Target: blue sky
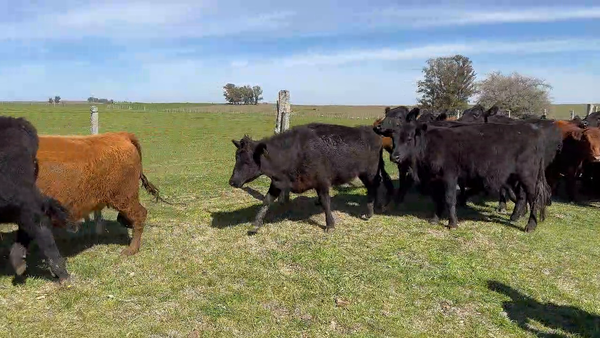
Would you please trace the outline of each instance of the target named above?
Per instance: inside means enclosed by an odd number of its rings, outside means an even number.
[[[135,1],[17,1],[0,0],[0,100],[43,100],[58,94],[65,100],[80,100],[91,96],[121,100],[155,102],[223,102],[222,87],[226,82],[263,86],[265,101],[275,101],[279,89],[290,89],[292,104],[414,104],[417,98],[416,83],[427,58],[459,53],[471,57],[479,80],[492,71],[517,72],[546,79],[553,87],[551,95],[555,103],[600,102],[600,4],[596,1],[497,1],[486,3],[470,1],[324,1],[209,0]]]

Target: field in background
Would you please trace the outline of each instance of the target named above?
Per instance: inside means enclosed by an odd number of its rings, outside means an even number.
[[[142,203],[150,210],[140,252],[131,258],[118,255],[132,233],[114,222],[116,213],[104,210],[110,230],[100,238],[84,237],[58,243],[74,279],[74,286],[68,290],[51,283],[48,271],[32,257],[28,261],[31,275],[24,285],[13,286],[12,269],[7,265],[6,250],[14,238],[13,226],[1,227],[0,247],[4,248],[0,272],[0,332],[7,336],[116,337],[197,337],[201,336],[308,337],[338,336],[533,337],[539,334],[573,337],[600,336],[600,255],[598,219],[600,212],[596,206],[570,205],[556,201],[549,207],[547,220],[532,234],[523,233],[525,219],[514,225],[508,223],[508,215],[496,214],[494,201],[483,203],[475,198],[467,209],[459,209],[459,230],[451,231],[425,221],[433,209],[430,200],[412,193],[404,204],[366,222],[357,218],[366,206],[364,187],[332,189],[332,206],[337,224],[334,234],[323,233],[324,215],[314,204],[315,193],[293,196],[290,207],[275,205],[267,215],[265,227],[254,237],[246,234],[261,202],[247,192],[227,186],[234,162],[234,147],[231,141],[248,134],[255,138],[273,134],[275,113],[273,105],[243,106],[174,106],[154,109],[146,103],[146,109],[109,109],[100,104],[100,132],[125,130],[135,133],[142,142],[144,172],[168,200],[187,204],[183,207],[156,203],[142,190]],[[0,115],[24,116],[33,122],[40,134],[89,134],[89,104],[59,106],[1,104]],[[372,123],[372,119],[383,114],[383,107],[293,106],[292,126],[317,121],[351,125]],[[248,185],[252,194],[267,192],[268,179],[260,178]],[[187,112],[169,113],[158,109],[193,109],[203,113]],[[397,171],[386,158],[386,168],[396,180]],[[363,117],[360,121],[343,117]]]
[[[214,104],[210,103],[118,103],[113,105],[95,104],[101,111],[122,111],[163,112],[194,113],[238,113],[275,114],[276,104],[242,105]],[[316,105],[292,105],[292,114],[303,116],[319,118],[374,119],[384,115],[385,105],[372,106]],[[69,101],[63,105],[51,106],[44,102],[19,103],[0,102],[0,109],[9,110],[11,106],[36,106],[35,110],[51,111],[58,109],[62,111],[80,110],[93,104]],[[562,119],[569,119],[571,109],[582,118],[586,115],[586,104],[558,104],[553,106],[548,113],[549,118]]]

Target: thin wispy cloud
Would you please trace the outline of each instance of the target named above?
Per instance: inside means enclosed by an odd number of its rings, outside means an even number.
[[[522,8],[510,10],[499,10],[492,8],[484,10],[459,10],[448,8],[406,9],[394,7],[385,9],[377,10],[367,15],[376,17],[380,19],[380,24],[409,26],[414,28],[448,26],[484,25],[495,24],[524,23],[548,23],[560,21],[578,20],[585,19],[600,19],[600,7],[566,7],[548,7]]]
[[[536,54],[566,52],[600,51],[600,40],[559,40],[512,42],[477,41],[472,43],[448,44],[439,44],[410,48],[388,48],[372,50],[353,50],[338,52],[330,54],[305,54],[288,57],[271,61],[288,67],[300,65],[340,65],[353,62],[376,61],[393,61],[422,59],[455,54],[465,54],[469,55],[486,54]]]
[[[385,6],[367,9],[354,7],[326,6],[316,2],[311,6],[299,4],[279,3],[275,4],[265,0],[258,0],[243,7],[236,1],[199,1],[182,0],[167,2],[148,1],[96,3],[64,9],[56,9],[40,6],[38,13],[29,8],[28,16],[18,21],[3,20],[0,24],[0,40],[13,39],[70,39],[86,37],[100,37],[116,39],[181,38],[200,38],[204,37],[257,34],[267,36],[301,36],[341,34],[355,34],[360,32],[417,29],[446,26],[456,26],[529,23],[548,23],[560,21],[591,19],[600,19],[600,7],[533,7],[513,9],[498,9],[494,7],[479,10],[450,8],[441,6],[404,7],[396,6],[391,7]]]

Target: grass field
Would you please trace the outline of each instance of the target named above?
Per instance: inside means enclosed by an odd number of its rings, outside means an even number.
[[[132,234],[114,222],[116,213],[105,210],[102,215],[109,220],[108,232],[99,238],[88,236],[58,243],[74,282],[70,289],[53,284],[49,272],[31,256],[29,260],[29,276],[24,284],[13,285],[12,269],[7,266],[6,249],[14,239],[13,226],[3,226],[0,289],[0,335],[10,337],[198,337],[202,336],[257,337],[313,337],[336,336],[385,337],[600,337],[600,282],[599,209],[595,206],[572,205],[556,202],[549,207],[547,220],[532,234],[523,233],[524,219],[512,226],[507,216],[494,212],[495,202],[479,203],[476,198],[466,209],[459,209],[459,230],[451,231],[425,221],[433,209],[430,200],[412,193],[404,204],[364,222],[358,218],[365,207],[365,188],[332,189],[336,232],[327,235],[320,227],[326,223],[321,208],[314,206],[314,193],[292,197],[291,206],[274,206],[267,215],[266,224],[256,236],[245,235],[261,202],[245,191],[227,185],[234,163],[234,147],[230,139],[239,139],[246,133],[256,138],[274,133],[274,111],[272,106],[210,108],[204,113],[171,113],[156,111],[148,112],[100,108],[100,132],[125,130],[135,133],[142,142],[144,172],[168,200],[187,204],[183,207],[156,203],[144,192],[140,193],[149,212],[140,252],[131,258],[118,255]],[[0,115],[25,116],[35,124],[40,134],[89,134],[89,105],[59,106],[0,104]],[[324,112],[346,114],[343,107],[306,107],[294,108],[291,125],[320,121],[350,125],[371,124],[373,119],[343,119]],[[262,177],[248,186],[264,195],[269,181]],[[371,108],[353,107],[371,118]],[[396,178],[397,172],[387,160],[386,168]],[[256,114],[237,114],[248,108]],[[382,115],[382,109],[373,111],[373,117]]]

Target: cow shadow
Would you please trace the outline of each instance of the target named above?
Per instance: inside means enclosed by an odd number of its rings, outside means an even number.
[[[265,225],[286,220],[305,223],[324,229],[325,227],[325,220],[323,208],[319,205],[314,204],[317,200],[316,196],[311,197],[291,194],[289,202],[285,203],[278,201],[274,202],[270,207],[267,213],[264,221]],[[223,211],[211,212],[212,220],[211,227],[222,229],[241,225],[247,223],[252,223],[263,203],[258,203],[244,208],[231,211]],[[366,195],[346,194],[338,194],[331,197],[331,210],[334,212],[341,212],[355,218],[363,220],[360,218],[366,211],[366,207],[367,199]],[[310,218],[315,215],[323,215],[322,220],[316,221]],[[262,197],[258,200],[262,201]]]
[[[62,256],[66,258],[75,256],[97,245],[117,245],[128,246],[130,242],[130,237],[127,229],[118,222],[104,219],[104,232],[101,234],[95,234],[95,222],[85,222],[77,233],[70,233],[65,230],[53,228],[53,232],[58,249]],[[52,275],[40,252],[36,243],[32,241],[26,258],[27,268],[26,273],[21,276],[15,276],[15,273],[9,261],[9,255],[10,249],[16,238],[16,231],[0,233],[0,275],[13,277],[13,285],[22,284],[30,277],[41,278],[47,280],[56,280]]]
[[[498,199],[492,196],[472,196],[466,206],[457,206],[456,210],[459,224],[464,221],[469,221],[491,223],[497,223],[507,227],[523,231],[528,214],[524,217],[520,218],[518,222],[511,222],[509,218],[512,211],[509,204],[509,209],[508,213],[502,214],[497,212],[495,206],[491,207],[488,203],[493,202],[497,203]],[[430,196],[422,194],[415,189],[411,189],[406,195],[404,201],[399,204],[391,203],[385,215],[398,216],[412,216],[427,222],[429,222],[433,216],[435,208],[434,204]],[[448,224],[448,211],[445,210],[439,224],[440,226]]]
[[[550,302],[546,303],[542,303],[516,290],[509,286],[497,281],[488,281],[487,285],[489,290],[504,294],[512,299],[503,302],[503,308],[509,319],[519,325],[520,328],[533,334],[539,337],[567,337],[567,334],[572,335],[577,335],[583,337],[600,337],[600,316],[580,309],[572,306],[557,305]],[[529,325],[529,321],[535,321],[554,331],[561,331],[565,333],[551,333],[543,332],[534,328]]]

